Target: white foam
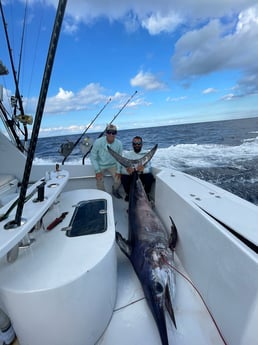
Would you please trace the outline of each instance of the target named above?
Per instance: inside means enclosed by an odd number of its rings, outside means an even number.
[[[229,146],[214,144],[199,145],[197,144],[183,144],[171,146],[167,148],[158,149],[158,150],[153,158],[153,165],[164,167],[180,169],[191,168],[197,168],[228,166],[238,167],[237,166],[241,160],[245,161],[254,159],[254,158],[258,159],[258,138],[254,138],[253,140],[249,140],[238,146]]]

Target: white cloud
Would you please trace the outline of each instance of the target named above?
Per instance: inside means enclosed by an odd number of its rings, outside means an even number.
[[[248,86],[248,92],[257,90],[253,76],[257,76],[258,71],[256,67],[258,59],[258,9],[257,0],[219,0],[215,1],[197,0],[157,0],[114,0],[110,1],[102,0],[74,0],[67,5],[67,12],[70,22],[70,32],[76,31],[79,21],[88,24],[93,24],[99,18],[106,18],[111,21],[120,21],[124,24],[128,32],[134,32],[140,27],[146,29],[150,35],[157,35],[165,32],[171,33],[180,28],[183,33],[176,43],[172,61],[173,76],[178,79],[190,81],[194,78],[220,71],[231,70],[239,70],[243,75],[243,80],[239,80],[239,86],[245,87],[248,80],[252,84]],[[148,90],[165,87],[155,77],[147,73],[141,72],[131,80],[132,86],[139,86]],[[52,4],[56,4],[56,0],[47,0]],[[74,27],[71,25],[74,20]]]
[[[239,20],[237,25],[236,32],[240,33],[252,31],[254,25],[255,27],[258,23],[258,6],[255,6],[250,8],[240,13],[238,18]]]
[[[144,89],[149,91],[152,90],[158,90],[163,89],[165,88],[165,84],[158,79],[155,75],[149,72],[146,72],[140,71],[137,75],[130,80],[130,82],[133,87],[140,87]]]
[[[179,97],[167,97],[166,100],[168,102],[177,102],[182,101],[188,98],[185,96],[181,96]]]
[[[222,100],[229,101],[233,99],[234,98],[234,94],[232,93],[225,95],[222,97]]]
[[[208,94],[213,93],[218,91],[214,88],[208,88],[202,91],[203,94]]]
[[[59,88],[59,91],[57,95],[56,94],[56,99],[64,100],[71,99],[74,95],[75,94],[71,91],[65,91],[63,88]]]
[[[104,93],[104,89],[99,84],[95,83],[91,83],[87,85],[87,86],[75,93],[71,91],[65,90],[63,88],[59,88],[59,92],[54,96],[48,98],[46,103],[45,112],[48,113],[61,113],[69,111],[78,111],[88,109],[94,104],[98,104],[107,101],[108,97]]]
[[[178,40],[175,46],[175,52],[172,58],[172,62],[174,77],[178,79],[183,79],[190,80],[194,78],[213,73],[228,70],[236,71],[237,70],[245,76],[245,83],[248,79],[253,84],[257,79],[258,67],[257,69],[258,53],[258,24],[258,6],[251,8],[240,13],[237,20],[236,26],[230,26],[217,19],[211,21],[206,25],[198,29],[193,30],[186,33]]]
[[[64,32],[68,34],[72,34],[71,35],[76,33],[79,29],[79,23],[76,21],[72,21],[66,18],[65,19],[63,23],[64,31]]]
[[[153,14],[142,21],[142,26],[148,30],[151,35],[154,35],[159,34],[162,32],[173,32],[178,25],[182,22],[182,20],[179,15],[176,14],[172,12],[167,15],[162,15],[158,12]]]
[[[111,97],[112,107],[115,109],[120,109],[125,103],[129,98],[128,94],[119,92],[115,92],[114,95],[106,95],[106,91],[100,84],[96,83],[90,83],[82,89],[75,93],[71,91],[60,88],[57,94],[51,97],[47,98],[44,112],[47,114],[62,114],[68,112],[73,112],[91,109],[93,105],[94,106],[100,104],[106,104]],[[34,98],[29,99],[24,98],[24,104],[27,109],[27,113],[34,113],[37,105],[38,99]],[[136,107],[140,105],[150,105],[141,98],[136,96],[126,107]]]
[[[166,31],[171,31],[180,21],[188,26],[198,19],[202,18],[217,17],[240,12],[247,8],[257,4],[257,0],[220,0],[207,2],[207,0],[143,0],[114,0],[110,1],[104,0],[75,0],[68,1],[66,13],[77,22],[81,21],[85,23],[90,24],[99,18],[106,18],[111,21],[118,20],[124,23],[130,30],[135,27],[137,21],[151,33],[156,33]],[[47,4],[57,6],[57,0],[45,0]],[[130,14],[132,21],[128,21],[128,14]],[[34,0],[35,3],[42,0]]]

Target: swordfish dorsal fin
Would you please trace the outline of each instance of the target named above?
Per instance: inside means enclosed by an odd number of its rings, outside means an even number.
[[[108,146],[108,150],[113,157],[122,165],[126,168],[131,167],[143,166],[147,164],[151,159],[157,150],[158,144],[156,144],[151,150],[142,157],[140,159],[136,159],[132,160],[126,158],[122,156],[113,150]]]

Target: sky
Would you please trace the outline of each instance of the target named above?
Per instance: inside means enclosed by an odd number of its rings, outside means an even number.
[[[68,0],[57,49],[40,130],[40,137],[81,133],[85,131],[91,132],[102,131],[109,122],[113,121],[119,129],[135,128],[254,117],[258,115],[258,1],[247,0],[84,0]],[[20,92],[23,97],[25,114],[35,116],[38,99],[58,1],[50,0],[1,0]],[[4,27],[1,21],[0,30],[0,59],[9,70],[9,75],[0,77],[0,83],[3,87],[4,104],[11,114],[10,98],[15,92],[15,84],[4,32]]]

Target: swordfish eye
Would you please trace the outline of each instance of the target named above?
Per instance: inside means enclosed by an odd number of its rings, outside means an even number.
[[[155,282],[154,288],[156,293],[158,294],[162,294],[164,290],[163,285],[159,282]]]

